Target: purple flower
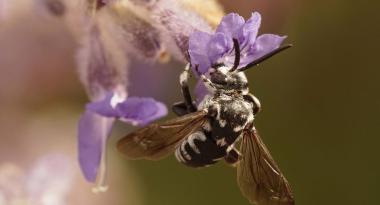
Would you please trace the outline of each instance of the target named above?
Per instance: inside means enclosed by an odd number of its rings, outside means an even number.
[[[235,13],[231,13],[223,17],[214,34],[198,31],[190,35],[189,42],[189,52],[191,59],[191,63],[194,65],[199,65],[199,71],[202,73],[207,73],[209,68],[216,64],[222,63],[228,66],[233,66],[235,55],[233,45],[233,38],[237,39],[239,43],[241,51],[240,62],[239,68],[243,67],[253,61],[272,51],[280,46],[286,36],[281,36],[270,34],[264,34],[257,37],[258,32],[261,22],[261,16],[258,12],[254,12],[250,18],[246,22],[244,18]]]
[[[135,125],[145,125],[156,119],[161,117],[167,114],[167,110],[165,105],[163,103],[155,101],[153,98],[131,97],[126,98],[116,93],[109,93],[103,100],[95,102],[89,103],[86,106],[86,110],[108,118],[116,118],[123,121],[128,122]]]
[[[127,46],[130,39],[123,38],[124,36],[120,26],[113,21],[114,19],[104,13],[98,15],[105,15],[98,18],[91,25],[86,36],[82,42],[82,47],[79,52],[78,59],[78,67],[81,80],[91,100],[91,102],[86,105],[86,109],[79,120],[78,131],[78,137],[79,161],[81,169],[86,179],[90,182],[97,182],[94,192],[105,191],[106,161],[106,146],[113,124],[116,119],[136,125],[144,125],[167,114],[165,105],[150,98],[128,97],[127,87],[128,77],[128,51]],[[103,20],[111,20],[106,24]],[[138,51],[145,50],[141,46]]]
[[[211,27],[205,18],[181,2],[174,0],[132,0],[128,2],[113,0],[96,0],[97,6],[87,4],[84,8],[89,9],[90,19],[86,15],[83,21],[82,32],[79,39],[81,47],[78,56],[78,68],[80,79],[86,90],[91,102],[86,105],[86,109],[79,120],[78,133],[79,162],[83,173],[86,179],[91,182],[98,182],[95,191],[102,191],[106,189],[104,185],[106,169],[106,144],[113,125],[116,119],[135,125],[144,125],[167,114],[165,105],[150,98],[129,97],[127,87],[129,82],[128,75],[130,67],[130,62],[141,60],[148,61],[164,61],[169,54],[179,60],[186,61],[189,35],[196,30],[211,32]],[[79,26],[72,26],[74,31]]]
[[[86,110],[80,119],[78,131],[79,135],[79,160],[83,174],[88,181],[93,182],[97,180],[99,185],[95,191],[101,191],[106,189],[103,185],[105,182],[105,165],[106,143],[112,127],[113,123],[116,119],[136,125],[145,125],[167,114],[166,106],[162,103],[158,102],[151,98],[129,97],[126,97],[115,92],[115,93],[110,92],[102,100],[89,103],[86,106]]]

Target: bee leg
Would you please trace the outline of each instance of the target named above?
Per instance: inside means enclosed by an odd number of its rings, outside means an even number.
[[[190,111],[189,113],[187,106],[185,102],[181,101],[179,102],[177,102],[172,105],[172,110],[177,116],[181,116],[191,113]]]
[[[189,71],[190,69],[190,64],[188,64],[185,68],[185,70],[181,73],[180,78],[180,82],[182,94],[184,99],[184,103],[189,114],[190,113],[197,111],[197,109],[193,102],[190,92],[188,84],[188,82],[190,75]]]
[[[231,145],[226,149],[227,153],[225,157],[224,158],[225,162],[232,166],[236,166],[237,163],[241,160],[242,156],[242,154],[233,146],[235,145]]]
[[[261,111],[261,104],[259,100],[253,95],[252,94],[248,94],[243,96],[245,100],[251,102],[253,105],[253,115],[255,115]]]

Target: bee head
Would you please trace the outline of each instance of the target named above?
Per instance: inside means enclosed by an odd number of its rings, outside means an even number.
[[[207,87],[212,91],[216,91],[228,93],[234,92],[241,93],[248,93],[248,82],[246,77],[243,71],[256,66],[260,63],[281,52],[293,46],[290,44],[277,48],[272,51],[253,61],[242,67],[240,65],[240,56],[241,56],[239,43],[237,39],[233,39],[235,54],[235,58],[233,66],[230,68],[222,64],[217,64],[212,66],[209,73],[210,77],[209,82],[205,81]],[[199,75],[203,75],[202,74],[197,70],[198,66],[195,66],[197,71]],[[203,74],[204,79],[206,77]]]
[[[210,80],[213,84],[214,87],[218,90],[222,92],[237,92],[245,90],[249,89],[248,88],[248,82],[246,77],[244,73],[242,72],[229,72],[230,68],[222,65],[222,66],[217,67],[212,69],[210,73]]]

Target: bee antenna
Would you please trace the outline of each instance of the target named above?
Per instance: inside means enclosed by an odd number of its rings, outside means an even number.
[[[240,48],[239,41],[235,38],[233,38],[233,41],[235,53],[235,58],[233,67],[228,71],[231,72],[235,71],[238,67],[240,63]]]
[[[239,71],[243,71],[253,67],[256,66],[262,62],[279,53],[287,49],[292,47],[294,45],[290,44],[288,44],[283,46],[282,46],[274,50],[259,58],[248,64],[244,67],[240,68]]]

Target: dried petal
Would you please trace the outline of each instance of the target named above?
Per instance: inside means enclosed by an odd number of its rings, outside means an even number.
[[[134,11],[132,7],[127,4],[119,3],[115,3],[101,13],[102,23],[106,27],[110,26],[106,24],[110,24],[112,22],[113,26],[117,28],[117,30],[109,35],[116,39],[118,43],[122,46],[125,53],[125,58],[130,55],[150,60],[156,60],[163,49],[161,34],[159,30],[155,27],[154,23],[147,20],[141,17],[142,13],[138,14]],[[146,13],[147,16],[152,14]]]
[[[39,0],[35,3],[41,4],[39,5],[45,7],[46,10],[51,14],[55,16],[63,16],[65,13],[67,9],[66,10],[66,5],[64,1],[62,0]]]
[[[103,6],[107,4],[112,3],[118,0],[96,0],[98,5]]]
[[[79,72],[81,79],[89,95],[93,99],[102,99],[107,94],[109,90],[114,90],[118,87],[122,86],[126,87],[127,69],[127,64],[126,59],[122,53],[120,47],[116,46],[116,42],[102,34],[102,30],[97,26],[90,29],[89,35],[82,44],[84,44],[78,55]]]
[[[219,2],[218,0],[206,0],[208,1],[202,0],[181,0],[180,3],[184,5],[185,8],[195,13],[206,20],[211,26],[212,28],[216,28],[222,18],[225,14],[223,8]]]
[[[149,8],[153,6],[158,0],[129,0],[133,3],[137,5]]]
[[[169,42],[174,42],[176,46],[171,49],[171,53],[175,54],[174,56],[183,61],[184,59],[189,60],[187,54],[189,46],[189,35],[195,31],[211,32],[211,28],[204,18],[193,12],[187,9],[177,1],[169,0],[162,0],[154,7],[153,12],[154,13],[153,17],[159,24],[163,25],[164,29],[164,36],[171,38],[166,40]],[[168,46],[169,50],[171,47]]]

